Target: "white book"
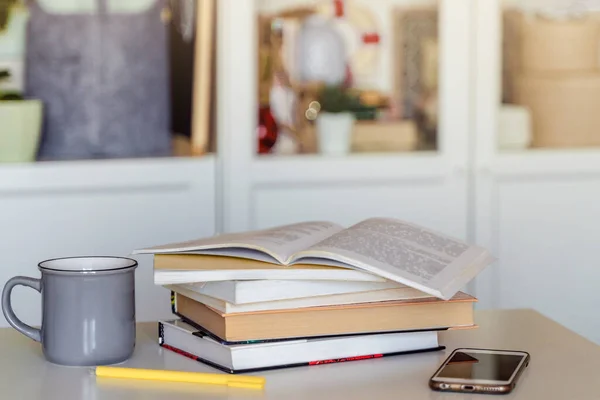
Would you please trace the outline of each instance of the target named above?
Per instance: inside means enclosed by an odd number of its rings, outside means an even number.
[[[302,308],[377,302],[407,300],[425,298],[432,298],[432,296],[409,287],[394,289],[386,289],[367,292],[322,296],[255,303],[237,305],[225,301],[201,294],[195,291],[187,289],[182,285],[166,285],[165,287],[188,298],[195,300],[223,313],[239,313]]]
[[[494,259],[487,250],[415,224],[388,218],[371,218],[345,229],[333,222],[306,222],[256,231],[225,234],[209,238],[137,250],[133,254],[192,254],[234,257],[257,260],[282,266],[292,267],[299,264],[314,264],[344,268],[350,271],[365,273],[365,277],[376,276],[406,285],[445,300],[451,298]],[[190,271],[182,271],[180,281]],[[262,279],[284,279],[273,276]],[[231,276],[219,280],[238,279]],[[306,274],[303,279],[312,279]],[[189,276],[199,277],[190,272]]]
[[[307,365],[314,365],[358,359],[378,358],[387,355],[395,355],[399,353],[442,349],[439,345],[437,331],[428,331],[342,336],[326,338],[312,338],[248,344],[230,345],[221,343],[205,335],[189,325],[179,320],[159,321],[159,344],[165,348],[228,372],[240,372],[278,367],[285,367]]]
[[[239,305],[243,304],[265,302],[321,296],[338,295],[342,294],[366,292],[376,290],[405,288],[406,286],[392,281],[382,282],[325,281],[293,280],[261,280],[233,281],[225,281],[203,282],[178,284],[173,286],[180,287],[226,302]]]

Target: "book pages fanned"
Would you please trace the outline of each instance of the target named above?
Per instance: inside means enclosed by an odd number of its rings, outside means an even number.
[[[231,233],[203,239],[137,250],[134,254],[179,254],[227,257],[230,265],[237,265],[235,259],[253,260],[259,263],[257,268],[270,264],[286,266],[311,265],[354,270],[411,287],[428,294],[446,300],[450,299],[481,271],[495,260],[487,250],[441,233],[412,223],[389,218],[370,218],[345,229],[332,222],[317,221],[300,223],[249,232]],[[228,273],[226,279],[253,279],[246,273],[239,275]],[[280,271],[274,272],[272,279],[282,279]],[[269,279],[268,274],[260,279]],[[206,271],[206,267],[198,268]],[[365,275],[365,280],[371,279]]]

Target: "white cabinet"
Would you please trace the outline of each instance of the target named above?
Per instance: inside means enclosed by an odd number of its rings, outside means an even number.
[[[474,241],[491,249],[498,261],[476,280],[475,293],[480,299],[479,307],[533,307],[589,338],[600,343],[598,323],[594,317],[600,298],[593,286],[600,276],[596,267],[600,258],[594,253],[594,238],[598,236],[600,185],[600,151],[596,149],[529,149],[521,151],[499,151],[496,144],[503,72],[501,0],[439,1],[440,18],[441,140],[439,151],[390,155],[354,155],[342,158],[324,158],[319,156],[261,157],[254,156],[255,88],[254,36],[241,34],[255,31],[256,0],[233,5],[233,0],[222,1],[220,56],[222,64],[220,79],[224,89],[219,101],[223,230],[230,231],[260,228],[307,219],[327,219],[346,224],[374,215],[406,218]],[[502,2],[512,6],[534,7],[531,1]]]
[[[0,287],[12,276],[20,275],[39,277],[38,262],[49,258],[92,255],[106,255],[127,256],[136,248],[215,234],[215,161],[212,156],[196,160],[180,159],[72,162],[15,166],[1,166],[0,171],[0,253],[3,257],[0,272]],[[136,272],[137,320],[149,321],[170,316],[169,291],[154,285],[151,258],[138,257],[140,264]],[[17,315],[29,324],[40,324],[41,300],[39,293],[29,289],[17,288],[13,293],[13,304]],[[8,325],[1,317],[0,328]]]
[[[600,148],[535,148],[519,151],[499,151],[496,145],[498,126],[502,69],[501,38],[501,3],[497,0],[479,1],[474,21],[474,43],[476,56],[474,67],[475,86],[473,116],[473,183],[474,202],[470,215],[474,229],[473,240],[491,250],[499,260],[476,280],[476,292],[482,308],[534,308],[590,339],[600,344],[600,320],[594,317],[600,304],[600,295],[597,289],[600,275],[596,241],[600,234]],[[528,5],[526,1],[511,1],[511,5]],[[578,133],[566,131],[565,136]]]
[[[553,176],[530,174],[525,175],[498,172],[488,176],[486,184],[477,188],[477,193],[488,200],[489,204],[479,203],[479,208],[489,208],[488,218],[478,220],[477,228],[478,237],[488,237],[487,244],[500,260],[483,277],[486,281],[476,288],[483,306],[495,308],[534,308],[591,339],[600,343],[600,321],[592,316],[596,315],[600,299],[597,288],[600,277],[600,257],[597,252],[597,239],[600,235],[600,174],[579,177],[578,174],[557,174]]]

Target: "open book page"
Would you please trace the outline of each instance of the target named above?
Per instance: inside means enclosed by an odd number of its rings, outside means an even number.
[[[330,222],[320,221],[293,224],[256,231],[225,234],[203,239],[154,247],[146,249],[136,250],[133,254],[167,254],[171,253],[206,254],[219,255],[254,259],[262,261],[287,264],[295,253],[304,250],[342,230],[341,226]]]
[[[299,253],[296,257],[297,262],[302,262],[303,257],[332,259],[379,275],[388,279],[408,285],[441,298],[449,299],[465,284],[490,261],[486,250],[412,224],[393,219],[373,218],[359,223],[330,237],[308,249]]]

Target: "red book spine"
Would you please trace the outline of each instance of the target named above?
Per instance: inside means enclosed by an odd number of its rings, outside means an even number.
[[[369,359],[381,358],[385,355],[381,354],[374,354],[372,355],[367,355],[361,356],[349,357],[334,359],[315,361],[309,362],[308,365],[317,365],[346,362],[362,360]]]
[[[176,353],[184,356],[194,360],[195,361],[201,361],[198,357],[192,354],[179,349],[163,343],[161,346]]]

